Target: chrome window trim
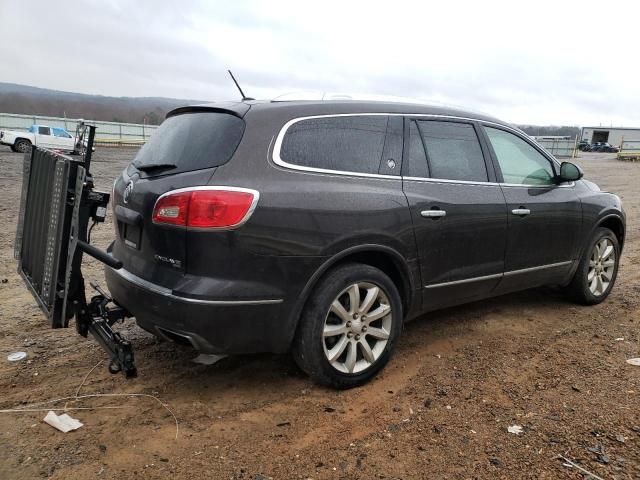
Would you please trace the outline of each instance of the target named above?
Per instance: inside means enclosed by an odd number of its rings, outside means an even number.
[[[190,231],[225,231],[237,229],[243,225],[249,220],[256,208],[260,197],[260,192],[256,190],[242,187],[224,186],[197,186],[195,187],[188,187],[171,190],[164,193],[156,199],[152,212],[155,212],[156,204],[163,198],[170,195],[186,192],[195,191],[231,191],[249,193],[253,195],[252,203],[244,217],[236,224],[226,227],[185,227]],[[155,225],[172,228],[185,228],[184,226],[161,223],[157,223],[152,220]]]
[[[493,182],[469,181],[442,179],[419,177],[408,177],[402,177],[403,180],[412,181],[416,181],[436,183],[458,184],[465,185],[492,186],[512,187],[521,187],[529,189],[534,188],[541,188],[545,189],[554,188],[565,188],[574,187],[576,183],[572,182],[564,184],[541,185],[537,184],[516,184]]]
[[[514,187],[539,188],[549,189],[550,188],[571,188],[575,186],[575,182],[572,181],[567,183],[561,184],[539,185],[541,184],[520,184],[504,183],[500,183],[500,186],[513,188]]]
[[[572,260],[560,262],[522,269],[509,271],[501,273],[469,278],[453,281],[434,284],[425,285],[424,289],[430,289],[463,284],[506,277],[542,270],[570,265],[575,261]]]
[[[501,184],[495,182],[469,181],[457,180],[443,179],[420,177],[405,176],[401,178],[404,179],[402,180],[434,183],[456,184],[465,185],[492,186],[497,186]]]
[[[272,159],[275,164],[285,168],[306,172],[339,175],[353,176],[369,178],[392,179],[398,180],[402,177],[398,175],[388,175],[349,171],[327,169],[303,166],[290,163],[283,160],[280,155],[282,143],[287,130],[293,125],[301,121],[322,118],[333,118],[359,116],[391,116],[391,114],[381,113],[376,113],[354,114],[349,113],[347,114],[330,114],[300,117],[295,118],[290,120],[283,126],[278,134],[273,148]]]
[[[393,113],[376,112],[374,113],[354,113],[328,114],[297,117],[286,122],[276,137],[271,157],[274,164],[284,168],[310,173],[316,173],[334,175],[384,179],[399,179],[413,181],[421,181],[452,184],[497,185],[508,187],[543,188],[557,187],[562,188],[573,187],[575,183],[556,185],[512,184],[506,183],[456,180],[432,178],[375,174],[310,167],[292,164],[283,160],[280,155],[283,139],[288,129],[294,124],[305,120],[321,118],[333,118],[359,116],[386,116],[417,117],[458,120],[474,122],[478,122],[481,126],[485,124],[495,126],[511,132],[528,143],[532,143],[539,147],[535,150],[543,150],[540,153],[559,167],[560,163],[556,159],[545,154],[543,148],[532,139],[527,138],[514,128],[498,123],[480,119],[451,115],[429,114]]]
[[[243,300],[208,300],[185,297],[173,294],[172,290],[155,284],[141,278],[122,268],[117,270],[110,269],[122,278],[142,288],[165,297],[173,301],[195,304],[216,306],[232,306],[251,305],[278,304],[283,302],[283,299],[265,299]]]

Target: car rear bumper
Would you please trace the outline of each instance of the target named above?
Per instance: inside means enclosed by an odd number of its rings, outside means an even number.
[[[156,335],[181,343],[187,343],[203,353],[232,354],[267,352],[281,353],[287,350],[292,336],[286,321],[284,300],[276,298],[234,299],[198,299],[177,295],[171,290],[144,280],[123,269],[116,270],[106,267],[105,274],[107,285],[115,301],[129,311],[136,319],[139,326]]]

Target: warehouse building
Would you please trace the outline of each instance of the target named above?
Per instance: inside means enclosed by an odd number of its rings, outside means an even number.
[[[624,141],[640,141],[640,128],[618,127],[583,127],[581,133],[581,139],[591,143],[602,142],[606,142],[614,146],[620,147]]]

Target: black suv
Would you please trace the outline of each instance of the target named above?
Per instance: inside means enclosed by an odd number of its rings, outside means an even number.
[[[619,149],[606,142],[596,142],[598,143],[592,145],[590,151],[597,152],[618,153]]]
[[[578,302],[595,305],[605,299],[614,285],[625,233],[625,218],[619,198],[582,179],[581,169],[566,161],[562,165],[521,131],[496,119],[463,111],[412,104],[350,101],[246,102],[180,108],[172,112],[114,184],[114,208],[117,236],[109,251],[125,265],[121,270],[106,269],[107,284],[116,302],[131,312],[141,327],[161,337],[189,344],[204,353],[292,352],[298,365],[319,382],[341,388],[363,384],[387,363],[405,322],[435,309],[543,285],[561,285]]]

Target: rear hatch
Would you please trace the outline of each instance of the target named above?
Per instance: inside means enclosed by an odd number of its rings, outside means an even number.
[[[231,159],[244,133],[245,124],[238,112],[205,108],[178,109],[171,113],[114,184],[113,206],[116,228],[116,238],[113,248],[113,255],[122,261],[125,269],[140,277],[169,288],[184,274],[186,267],[186,232],[184,228],[154,224],[152,217],[154,206],[159,197],[166,192],[187,187],[207,185],[218,166],[223,165]]]

